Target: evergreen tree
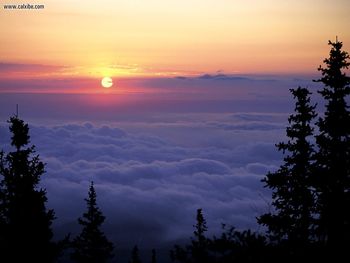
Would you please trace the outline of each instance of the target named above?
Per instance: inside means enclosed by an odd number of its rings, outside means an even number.
[[[349,54],[342,50],[342,42],[328,42],[331,47],[329,57],[324,60],[325,67],[320,66],[318,70],[322,73],[322,77],[316,81],[324,84],[323,89],[319,92],[323,97],[326,103],[324,116],[320,118],[317,123],[320,134],[316,136],[316,140],[319,150],[316,156],[315,185],[317,189],[318,197],[317,207],[319,215],[318,227],[319,235],[326,245],[333,248],[349,247],[350,243],[350,112],[347,103],[347,97],[350,93],[350,78],[345,74],[345,70],[349,68]]]
[[[202,209],[197,209],[197,223],[195,226],[194,237],[191,239],[192,243],[184,248],[178,245],[175,245],[174,249],[170,251],[170,257],[173,262],[190,263],[214,263],[228,263],[237,262],[246,263],[267,262],[271,263],[272,257],[268,257],[269,255],[266,251],[268,247],[265,237],[253,232],[249,230],[243,231],[237,231],[233,226],[227,229],[225,225],[223,225],[223,232],[218,239],[215,235],[213,238],[209,238],[204,235],[207,230],[206,221],[202,213]]]
[[[51,240],[53,236],[51,225],[54,218],[54,210],[47,210],[45,205],[47,201],[46,190],[37,188],[41,177],[45,172],[44,165],[39,159],[39,155],[35,155],[35,146],[26,146],[30,143],[29,128],[18,116],[14,116],[8,121],[12,135],[11,140],[11,145],[15,147],[14,151],[7,154],[0,152],[0,173],[1,177],[0,190],[0,238],[1,262],[52,262],[59,254],[58,247]]]
[[[179,245],[176,244],[172,250],[170,252],[170,258],[172,262],[178,262],[187,263],[192,262],[191,257],[190,251],[188,248],[184,248]]]
[[[242,263],[271,262],[267,255],[267,245],[265,237],[253,232],[249,230],[242,231],[238,231],[233,227],[227,228],[223,224],[223,231],[220,237],[218,238],[214,236],[211,242],[211,253],[215,255],[215,260],[212,262],[225,263],[238,262]]]
[[[156,263],[157,262],[156,255],[156,250],[154,249],[152,249],[152,252],[151,263]]]
[[[7,222],[6,217],[6,210],[7,212],[6,205],[7,201],[6,194],[6,189],[4,184],[3,175],[1,171],[1,169],[0,171],[1,180],[0,183],[0,255],[4,255],[6,251],[6,238],[5,234]],[[5,156],[4,158],[5,153],[2,151],[0,151],[0,168],[3,167],[4,163],[3,163]]]
[[[132,248],[131,257],[131,261],[130,259],[129,263],[141,263],[141,261],[139,255],[139,250],[137,246],[135,245],[133,249]]]
[[[197,211],[196,220],[197,222],[195,226],[194,224],[195,231],[192,233],[194,233],[194,237],[192,240],[192,255],[195,261],[195,262],[199,262],[203,263],[208,261],[208,240],[205,235],[205,233],[208,229],[207,228],[206,221],[203,215],[202,210],[203,209],[198,209]]]
[[[209,253],[209,246],[210,240],[204,235],[207,230],[206,220],[205,219],[202,212],[202,209],[198,209],[196,216],[196,225],[194,225],[195,230],[193,231],[194,236],[191,240],[191,245],[189,245],[185,248],[180,247],[182,246],[175,245],[174,249],[170,253],[171,260],[175,262],[177,261],[180,262],[202,263],[211,262]]]
[[[290,91],[296,100],[295,113],[288,118],[289,126],[286,130],[288,141],[277,144],[277,148],[285,154],[284,162],[276,172],[268,173],[263,180],[265,186],[273,190],[272,197],[273,201],[274,211],[263,215],[258,219],[258,222],[268,227],[268,231],[272,239],[280,242],[282,241],[287,242],[289,246],[295,249],[304,247],[309,243],[311,235],[311,229],[313,222],[314,192],[311,179],[312,161],[314,150],[309,138],[313,133],[313,129],[310,124],[312,120],[316,117],[315,110],[315,106],[310,105],[309,91],[305,88],[291,89]]]
[[[91,183],[88,194],[88,198],[85,200],[87,204],[87,212],[83,214],[83,217],[78,219],[79,224],[82,226],[82,230],[79,236],[74,239],[72,245],[74,250],[71,257],[74,261],[82,263],[102,263],[106,262],[113,257],[113,245],[106,237],[100,228],[103,223],[105,219],[102,213],[97,206],[96,199],[96,194],[93,182]]]

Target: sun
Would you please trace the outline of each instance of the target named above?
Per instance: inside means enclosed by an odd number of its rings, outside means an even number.
[[[107,88],[109,88],[113,86],[113,82],[112,78],[108,77],[104,77],[101,81],[101,83],[102,87]]]

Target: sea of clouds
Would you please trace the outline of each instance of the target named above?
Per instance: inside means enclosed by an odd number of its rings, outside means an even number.
[[[9,151],[10,136],[6,120],[14,111],[16,104],[20,104],[20,115],[30,126],[31,142],[46,165],[46,172],[42,177],[41,186],[47,189],[48,207],[54,209],[57,217],[54,226],[57,237],[62,237],[69,232],[74,236],[79,230],[77,219],[86,209],[85,199],[91,180],[95,183],[99,206],[107,218],[104,227],[108,236],[116,243],[118,248],[129,248],[135,244],[144,248],[159,247],[186,239],[192,234],[196,209],[202,208],[209,227],[210,234],[219,234],[222,223],[242,229],[263,230],[256,222],[256,217],[271,209],[270,202],[271,194],[261,181],[268,172],[276,170],[282,160],[282,154],[276,150],[275,144],[284,140],[288,116],[293,110],[293,101],[288,88],[297,87],[297,79],[279,81],[270,79],[262,82],[254,79],[230,78],[220,75],[204,75],[196,79],[180,78],[160,81],[149,84],[153,95],[146,93],[124,96],[119,95],[47,94],[3,93],[0,98],[0,148]],[[167,85],[167,94],[157,93],[157,89],[164,90]]]
[[[89,182],[94,181],[98,196],[98,203],[107,218],[105,228],[108,235],[122,247],[136,243],[142,246],[155,246],[160,243],[169,242],[187,237],[191,234],[197,208],[203,208],[211,233],[217,233],[223,223],[246,229],[260,230],[254,218],[269,209],[270,193],[264,188],[261,180],[267,172],[275,170],[282,156],[276,150],[274,144],[283,138],[286,114],[265,114],[241,113],[239,114],[200,114],[171,116],[178,121],[164,122],[122,122],[111,124],[95,124],[91,122],[50,125],[30,125],[31,140],[46,165],[46,172],[42,179],[41,185],[46,188],[49,200],[48,207],[55,209],[57,218],[55,226],[60,235],[68,232],[77,233],[77,219],[84,211]],[[2,148],[8,149],[9,136],[6,125],[2,123],[0,132],[7,135],[1,138]]]

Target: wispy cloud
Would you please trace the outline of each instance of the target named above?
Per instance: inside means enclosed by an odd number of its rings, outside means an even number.
[[[19,78],[29,78],[27,77],[34,78],[41,77],[49,75],[62,73],[63,71],[67,69],[67,67],[65,66],[38,64],[18,63],[0,62],[0,77],[3,78],[12,77],[15,75]]]

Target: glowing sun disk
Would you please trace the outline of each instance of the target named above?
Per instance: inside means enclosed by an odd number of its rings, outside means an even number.
[[[109,88],[113,86],[113,80],[109,77],[104,77],[101,81],[101,83],[102,87],[107,88]]]

